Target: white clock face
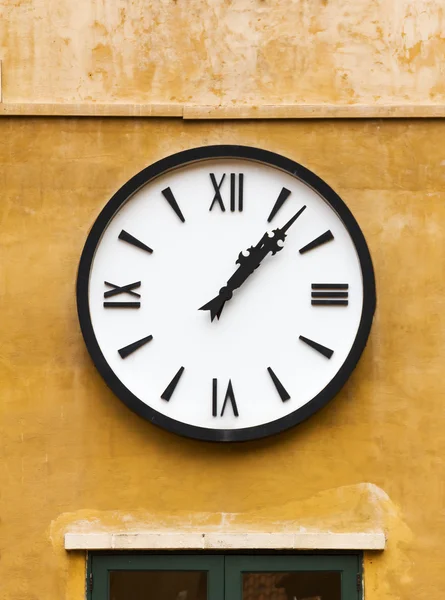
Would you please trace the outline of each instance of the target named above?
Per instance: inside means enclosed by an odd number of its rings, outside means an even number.
[[[94,361],[110,386],[132,409],[153,422],[186,436],[223,441],[250,439],[283,430],[317,410],[337,392],[354,367],[365,345],[374,312],[375,294],[372,266],[366,244],[354,219],[340,199],[314,175],[287,159],[256,149],[225,146],[183,152],[142,172],[121,189],[104,209],[88,238],[79,270],[78,299],[82,330]]]

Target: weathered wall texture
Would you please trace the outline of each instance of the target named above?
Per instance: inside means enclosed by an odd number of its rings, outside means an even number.
[[[442,0],[255,0],[81,0],[74,1],[22,0],[0,0],[0,57],[3,74],[3,102],[8,103],[88,103],[92,102],[167,103],[210,105],[327,104],[443,104],[445,99],[445,7]]]
[[[64,552],[63,532],[161,528],[231,531],[331,530],[360,531],[385,527],[389,547],[381,554],[368,553],[365,562],[366,600],[429,600],[443,597],[445,578],[443,566],[445,437],[444,393],[445,327],[443,263],[445,258],[445,123],[441,121],[356,121],[207,123],[189,124],[179,120],[6,119],[0,120],[0,294],[1,318],[0,381],[0,600],[81,600],[84,596],[85,554]],[[77,322],[74,290],[78,260],[90,225],[113,192],[140,168],[172,152],[207,143],[237,143],[260,146],[285,154],[315,171],[343,196],[364,230],[374,260],[378,289],[378,308],[369,344],[349,383],[332,403],[305,423],[272,439],[238,445],[215,445],[183,439],[163,431],[133,415],[107,388],[88,357]]]

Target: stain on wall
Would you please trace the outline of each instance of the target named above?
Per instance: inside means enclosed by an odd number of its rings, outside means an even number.
[[[445,96],[444,60],[445,56],[445,9],[442,0],[231,0],[112,0],[84,0],[49,3],[45,0],[0,0],[0,58],[2,62],[3,102],[70,102],[187,103],[219,105],[262,104],[340,104],[443,103]]]

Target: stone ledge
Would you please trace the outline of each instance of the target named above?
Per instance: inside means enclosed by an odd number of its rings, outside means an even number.
[[[210,532],[196,533],[158,532],[154,531],[146,532],[133,532],[109,533],[104,532],[90,533],[65,533],[65,550],[214,550],[274,549],[281,550],[384,550],[386,542],[384,531],[355,533],[310,532],[298,533],[226,533]]]
[[[366,105],[352,104],[348,105],[326,104],[276,104],[252,105],[248,104],[228,105],[205,105],[185,103],[145,103],[147,104],[113,102],[109,103],[38,103],[28,102],[14,103],[1,101],[1,86],[0,89],[0,116],[35,116],[58,117],[68,116],[87,117],[115,117],[148,118],[162,117],[171,118],[182,118],[187,120],[270,119],[324,119],[389,118],[445,118],[445,104],[392,104],[384,105],[372,104]]]

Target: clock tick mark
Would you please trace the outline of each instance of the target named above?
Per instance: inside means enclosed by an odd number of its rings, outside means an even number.
[[[154,336],[149,335],[126,346],[118,350],[118,352],[122,359],[124,359],[137,350],[152,340]]]
[[[153,249],[152,249],[141,241],[136,238],[132,235],[124,230],[122,230],[117,238],[149,253],[153,253]]]
[[[307,252],[333,240],[334,236],[330,230],[328,230],[301,248],[299,251],[300,254],[303,254]]]
[[[334,352],[334,351],[312,340],[301,335],[300,334],[299,339],[315,350],[320,353],[324,356],[329,359],[331,358]]]
[[[161,191],[161,192],[165,198],[176,214],[182,222],[185,222],[185,219],[173,194],[170,187],[168,187]]]
[[[291,191],[284,187],[283,187],[277,199],[267,220],[267,222],[271,222],[291,193]]]
[[[284,402],[290,399],[291,397],[270,366],[269,368],[268,366],[267,370],[283,403]]]
[[[169,401],[184,371],[184,367],[182,365],[180,368],[173,378],[164,391],[161,396],[161,398],[167,401]]]

